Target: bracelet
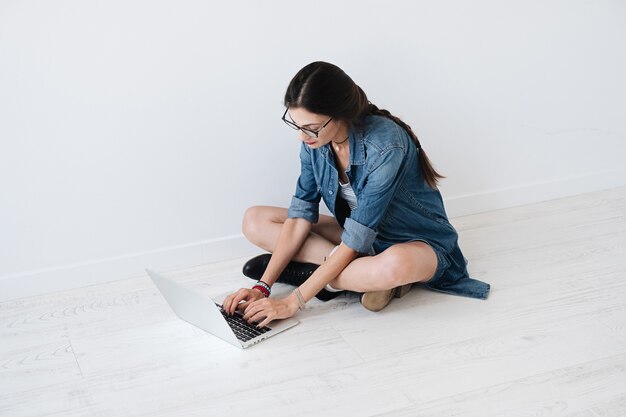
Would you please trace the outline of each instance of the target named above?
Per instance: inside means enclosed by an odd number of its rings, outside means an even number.
[[[271,287],[263,281],[259,280],[252,288],[252,289],[256,289],[260,291],[266,298],[270,296],[271,292]]]
[[[299,304],[299,310],[303,310],[305,307],[305,301],[298,287],[292,292],[295,294]]]
[[[258,285],[262,286],[269,292],[267,293],[271,293],[271,287],[266,283],[261,280],[260,280],[255,284]]]
[[[260,285],[255,285],[250,289],[257,290],[263,294],[265,298],[269,297],[269,293],[266,288]]]

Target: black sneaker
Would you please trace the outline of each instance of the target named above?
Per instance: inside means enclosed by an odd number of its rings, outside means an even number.
[[[300,286],[308,279],[319,266],[316,264],[291,261],[278,278],[277,282],[295,286]],[[243,267],[242,272],[245,276],[258,281],[264,273],[271,258],[271,254],[264,254],[255,257],[246,262]],[[343,292],[332,292],[322,289],[315,297],[321,300],[327,301],[336,297]]]

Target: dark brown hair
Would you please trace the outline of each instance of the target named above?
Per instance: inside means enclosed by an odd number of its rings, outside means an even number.
[[[385,109],[380,109],[369,101],[365,93],[345,72],[335,65],[319,61],[307,65],[294,76],[289,85],[285,94],[284,103],[286,107],[303,108],[313,113],[329,116],[336,120],[342,120],[353,126],[359,126],[366,115],[379,115],[391,119],[408,133],[418,149],[419,166],[422,177],[431,188],[435,189],[439,179],[444,178],[433,167],[411,127]]]

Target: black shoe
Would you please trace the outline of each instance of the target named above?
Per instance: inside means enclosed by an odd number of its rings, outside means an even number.
[[[243,275],[250,278],[258,281],[262,276],[268,264],[272,254],[264,254],[255,257],[246,262],[243,267],[242,271]]]
[[[278,278],[277,282],[295,286],[300,286],[308,279],[319,266],[316,264],[291,261]],[[271,258],[271,254],[263,254],[251,259],[244,264],[242,271],[245,276],[255,280],[259,280],[265,271]],[[327,301],[336,297],[343,292],[332,292],[322,289],[315,297],[321,300]]]
[[[294,286],[299,286],[305,282],[319,266],[316,264],[291,261],[286,267],[276,282],[288,284]],[[257,280],[261,278],[267,267],[271,258],[271,254],[263,254],[251,259],[244,264],[242,271],[245,276]]]

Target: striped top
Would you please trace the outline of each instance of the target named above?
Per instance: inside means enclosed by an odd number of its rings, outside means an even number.
[[[357,206],[357,199],[354,191],[349,181],[345,184],[339,182],[340,187],[339,190],[339,197],[343,198],[347,203],[351,210],[355,210]]]

